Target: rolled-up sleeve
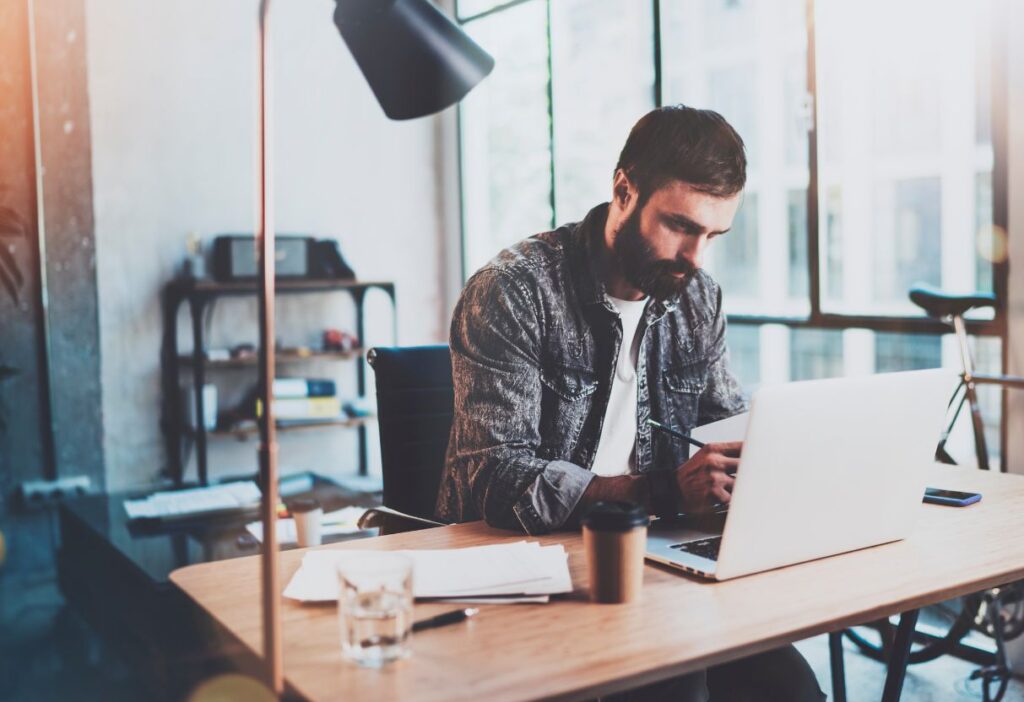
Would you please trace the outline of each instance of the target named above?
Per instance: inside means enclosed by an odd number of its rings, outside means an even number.
[[[541,397],[541,323],[538,306],[520,280],[496,269],[483,269],[468,282],[454,313],[450,339],[454,392],[454,417],[445,480],[455,481],[457,494],[467,496],[475,513],[491,525],[538,534],[562,527],[594,477],[589,470],[564,460],[549,461],[539,458]],[[456,516],[467,519],[465,505]]]
[[[576,507],[590,483],[595,477],[594,473],[568,461],[549,461],[524,493],[515,503],[513,507],[514,514],[525,531],[531,534],[542,533],[563,526]]]

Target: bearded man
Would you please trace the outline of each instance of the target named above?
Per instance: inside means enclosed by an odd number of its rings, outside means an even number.
[[[450,523],[481,519],[493,526],[537,534],[575,526],[590,505],[603,500],[630,500],[661,516],[703,512],[729,502],[742,443],[709,444],[691,456],[686,444],[649,428],[648,418],[683,432],[746,410],[744,396],[728,366],[721,290],[701,267],[709,244],[729,231],[741,201],[747,164],[741,137],[718,113],[675,105],[648,112],[631,130],[614,172],[611,201],[593,208],[582,221],[531,237],[503,251],[469,279],[454,312],[450,341],[455,398],[454,418],[437,505],[437,517]],[[720,700],[824,700],[809,665],[792,646],[627,693],[625,699]]]

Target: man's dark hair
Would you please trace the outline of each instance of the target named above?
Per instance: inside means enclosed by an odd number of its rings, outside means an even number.
[[[646,114],[633,127],[621,152],[616,169],[622,169],[639,190],[641,204],[657,189],[674,180],[682,181],[702,192],[719,197],[731,196],[742,190],[746,179],[746,160],[742,138],[718,112],[679,105],[659,107]]]

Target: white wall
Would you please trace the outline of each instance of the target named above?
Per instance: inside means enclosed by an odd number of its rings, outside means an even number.
[[[254,116],[256,0],[176,0],[170,4],[125,0],[87,0],[88,49],[100,311],[105,446],[110,490],[152,483],[166,462],[159,426],[160,289],[181,263],[186,235],[193,231],[206,238],[221,233],[254,230]],[[394,280],[397,284],[400,343],[432,343],[446,338],[445,261],[437,166],[445,149],[438,142],[452,116],[401,123],[386,120],[331,21],[333,0],[274,2],[276,223],[278,231],[337,236],[346,257],[362,279]],[[282,435],[282,469],[343,473],[355,470],[355,433],[339,430]],[[278,303],[279,335],[288,344],[316,342],[323,326],[353,327],[344,297],[288,298]],[[255,306],[250,301],[220,303],[212,320],[211,345],[256,341]],[[255,442],[218,441],[210,452],[213,472],[237,472],[255,469]],[[369,305],[374,320],[367,335],[371,343],[390,343],[388,306],[378,298]],[[327,365],[294,371],[336,374],[342,380],[355,376],[352,366]],[[255,379],[224,376],[222,394]],[[191,348],[184,323],[181,350]]]

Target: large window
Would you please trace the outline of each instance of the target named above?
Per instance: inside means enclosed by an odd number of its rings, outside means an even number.
[[[555,153],[554,166],[555,213],[557,222],[578,221],[596,204],[609,199],[614,169],[622,142],[638,116],[653,108],[654,67],[652,62],[653,22],[649,13],[621,13],[622,0],[557,0],[550,5],[552,98]]]
[[[655,106],[654,25],[651,12],[622,12],[622,0],[529,0],[508,5],[482,0],[461,1],[458,8],[461,18],[476,14],[463,27],[497,59],[494,73],[466,98],[460,109],[460,127],[464,236],[464,269],[470,274],[506,246],[558,223],[579,221],[592,206],[609,199],[615,164],[626,135],[637,118]]]
[[[552,151],[548,99],[549,56],[547,36],[548,17],[545,2],[524,3],[465,25],[469,34],[495,57],[497,63],[491,76],[467,96],[460,106],[464,235],[464,256],[474,269],[510,243],[536,232],[550,228],[553,217],[550,181]]]
[[[712,245],[706,265],[723,287],[733,366],[748,389],[767,382],[958,364],[949,331],[908,302],[907,288],[919,281],[956,291],[1004,290],[1006,245],[994,220],[995,194],[1005,192],[1005,183],[995,183],[993,91],[995,70],[993,0],[861,0],[853,3],[816,0],[653,0],[626,4],[615,0],[458,0],[459,20],[497,58],[499,68],[460,112],[466,273],[470,273],[503,248],[537,231],[580,219],[590,207],[609,199],[613,167],[632,123],[655,104],[682,103],[719,110],[744,138],[748,157],[748,185],[732,231]],[[1002,368],[1003,315],[976,313],[969,322],[983,367],[994,373]],[[997,390],[986,399],[986,422],[996,431],[1000,402]]]
[[[843,279],[822,295],[822,307],[828,311],[868,314],[912,315],[919,312],[907,300],[906,289],[917,280],[960,291],[992,287],[990,253],[978,245],[991,232],[992,200],[984,185],[990,182],[993,164],[990,86],[992,29],[991,0],[860,0],[856,3],[821,2],[816,5],[818,126],[821,146],[818,162],[819,188],[830,195],[822,215],[830,217],[832,208],[841,211],[848,239],[823,240],[823,255],[828,257],[832,246],[840,251],[833,274]]]
[[[806,205],[809,174],[807,151],[806,87],[807,35],[803,0],[721,0],[661,0],[661,66],[663,104],[680,103],[718,110],[743,137],[748,157],[748,182],[737,227],[709,249],[707,267],[727,291],[729,313],[805,316],[810,310],[808,295]],[[734,281],[745,281],[742,285],[729,285]]]

